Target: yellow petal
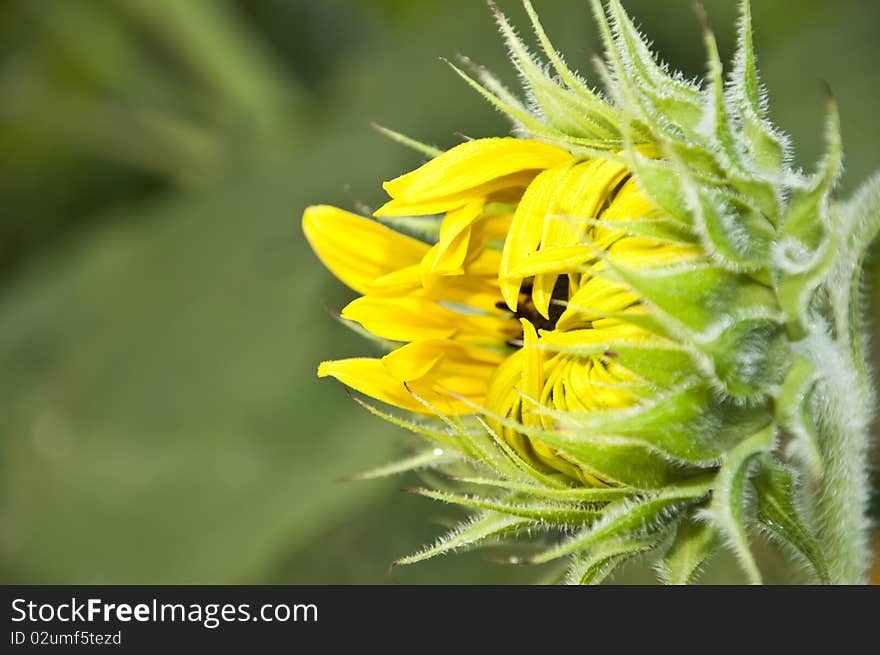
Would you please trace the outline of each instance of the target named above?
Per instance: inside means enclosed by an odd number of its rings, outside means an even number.
[[[513,214],[508,213],[482,215],[473,225],[468,258],[468,263],[476,260],[483,252],[490,242],[503,240],[509,231],[513,218]],[[496,251],[497,263],[495,267],[496,275],[500,261],[500,251]]]
[[[476,380],[481,388],[485,389],[494,370],[505,358],[502,354],[448,340],[434,340],[408,344],[383,357],[382,362],[396,378],[403,382],[415,381],[430,376],[433,381],[439,384],[443,379],[453,376]],[[454,392],[459,390],[450,387]]]
[[[595,258],[596,250],[592,245],[572,245],[552,247],[535,251],[530,255],[519,262],[507,272],[507,276],[514,279],[521,279],[542,274],[554,273],[558,274],[577,269],[581,265],[590,260]]]
[[[426,342],[408,344],[397,349],[382,358],[382,363],[393,377],[403,383],[414,383],[428,376],[446,355],[445,349],[439,346],[450,342],[439,340]]]
[[[534,412],[540,408],[535,406],[535,402],[539,402],[544,385],[544,352],[540,349],[538,335],[533,325],[527,319],[521,319],[523,331],[523,349],[525,353],[524,358],[522,379],[519,386],[520,390],[526,397],[524,400],[523,423],[527,426],[541,425],[541,417]]]
[[[453,194],[438,197],[432,196],[423,198],[403,199],[394,199],[388,202],[373,214],[378,217],[387,216],[418,216],[440,214],[457,209],[475,199],[482,199],[491,196],[496,197],[500,192],[505,192],[515,198],[519,197],[524,189],[529,185],[539,171],[531,170],[512,174],[497,178],[483,184],[468,188]]]
[[[381,338],[405,342],[448,338],[456,333],[461,316],[424,297],[410,295],[405,297],[387,298],[367,296],[356,299],[341,311],[342,318],[360,323],[365,329]]]
[[[618,283],[603,277],[586,277],[575,293],[569,298],[567,306],[556,326],[558,330],[567,330],[583,327],[592,321],[605,316],[626,310],[638,302],[638,297]]]
[[[513,269],[522,263],[528,255],[536,251],[540,244],[545,216],[552,207],[571,166],[569,161],[539,174],[526,191],[516,211],[503,249],[499,273],[501,284],[501,291],[504,299],[511,311],[516,311],[522,282],[522,278],[512,274]]]
[[[468,403],[457,399],[449,393],[450,390],[479,406],[484,403],[489,381],[503,359],[504,355],[444,340],[434,340],[406,345],[380,359],[360,358],[323,362],[318,369],[319,377],[333,377],[359,392],[386,403],[418,413],[431,414],[431,410],[416,398],[414,394],[446,414],[468,414],[474,412]]]
[[[552,273],[543,273],[535,274],[532,291],[532,298],[534,306],[540,315],[549,318],[549,311],[559,274],[554,272]]]
[[[342,311],[341,317],[360,323],[365,329],[379,337],[395,341],[411,342],[454,338],[468,344],[499,347],[519,334],[518,323],[500,314],[495,316],[476,314],[466,314],[443,306],[426,296],[410,295],[390,298],[367,296],[356,299]]]
[[[378,278],[367,284],[363,293],[379,296],[399,296],[420,291],[422,284],[421,264],[416,264],[389,273]]]
[[[483,198],[477,198],[458,209],[447,213],[442,222],[439,235],[439,241],[429,252],[422,261],[423,270],[426,274],[451,275],[461,273],[469,252],[472,225],[480,218],[484,205]]]
[[[557,275],[589,258],[590,248],[583,244],[589,224],[582,219],[595,219],[614,196],[615,192],[628,175],[627,169],[619,163],[595,160],[568,166],[560,166],[537,177],[525,194],[518,208],[506,243],[501,272],[503,294],[513,310],[522,279],[537,275],[544,275],[533,286],[533,298],[536,309],[545,318],[549,318],[549,306]]]
[[[572,155],[558,147],[530,140],[510,138],[490,138],[469,141],[457,146],[428,162],[417,170],[386,183],[383,187],[392,198],[412,202],[421,202],[431,198],[440,198],[467,191],[496,179],[524,171],[548,169],[563,162],[573,160]]]
[[[688,261],[705,257],[705,252],[700,246],[659,242],[653,239],[632,236],[619,239],[609,248],[609,252],[615,262],[625,267],[636,268]]]
[[[641,192],[635,180],[631,178],[623,185],[612,203],[602,214],[602,219],[618,221],[634,220],[662,215],[658,208]]]
[[[365,293],[374,280],[390,273],[419,263],[429,248],[426,244],[396,232],[371,220],[328,206],[314,206],[306,209],[303,218],[303,230],[314,251],[331,272],[347,285],[356,291]]]
[[[352,389],[385,403],[415,412],[425,412],[424,406],[416,400],[410,391],[397,379],[392,375],[379,359],[367,358],[348,359],[323,362],[318,368],[318,377],[333,377]]]
[[[628,169],[620,163],[609,161],[594,160],[580,163],[571,168],[560,191],[553,214],[549,215],[545,221],[541,244],[542,248],[581,243],[589,225],[584,219],[597,219],[607,205],[614,206],[618,201],[617,189],[629,174]]]

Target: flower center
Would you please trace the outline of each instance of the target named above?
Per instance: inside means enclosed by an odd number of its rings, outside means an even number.
[[[536,308],[532,296],[533,284],[532,280],[525,280],[522,286],[516,312],[512,315],[517,321],[524,318],[530,321],[536,330],[553,330],[565,310],[565,304],[569,298],[569,280],[567,275],[560,275],[555,283],[548,312],[548,317],[544,317]],[[508,345],[518,348],[522,348],[522,331],[518,337],[507,342]],[[500,309],[507,309],[505,301],[500,301],[495,305]]]

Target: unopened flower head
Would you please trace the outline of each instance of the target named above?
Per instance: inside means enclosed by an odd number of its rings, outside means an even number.
[[[747,528],[753,525],[793,547],[823,581],[833,578],[817,538],[800,508],[794,467],[820,478],[826,459],[817,432],[815,389],[820,380],[812,347],[822,339],[829,283],[839,236],[831,193],[839,174],[840,156],[836,110],[830,105],[827,155],[815,174],[805,175],[790,169],[788,140],[770,124],[752,50],[749,4],[744,2],[736,69],[725,83],[713,36],[705,27],[710,69],[704,84],[689,82],[658,63],[617,0],[604,5],[592,2],[606,44],[607,62],[597,62],[606,93],[595,92],[553,49],[529,1],[524,2],[548,65],[536,58],[497,8],[496,16],[530,100],[522,103],[486,71],[465,61],[470,73],[452,66],[463,79],[513,120],[516,136],[470,140],[443,152],[388,131],[429,157],[426,164],[383,185],[390,200],[369,218],[327,206],[309,207],[302,220],[306,236],[325,266],[360,295],[340,315],[381,342],[387,355],[323,362],[318,371],[375,400],[422,416],[413,422],[367,404],[368,408],[440,445],[380,473],[435,465],[465,479],[463,493],[422,490],[425,495],[473,508],[475,519],[406,563],[530,528],[564,535],[553,547],[530,558],[539,563],[573,555],[570,577],[582,583],[601,580],[623,561],[670,545],[658,569],[667,581],[688,581],[718,544],[727,541],[754,582],[761,577],[748,544]],[[781,432],[788,442],[787,455],[779,449]]]

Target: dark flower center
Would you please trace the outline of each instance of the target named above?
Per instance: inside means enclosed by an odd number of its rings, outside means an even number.
[[[565,304],[568,300],[569,294],[569,280],[567,275],[560,275],[557,279],[552,293],[550,306],[548,311],[549,317],[545,317],[539,313],[534,304],[532,297],[533,280],[526,280],[521,289],[517,309],[513,316],[517,320],[525,318],[538,330],[551,330],[555,329],[557,322],[565,310]],[[517,348],[522,347],[522,332],[518,338],[508,341],[507,344]],[[500,309],[507,309],[506,303],[500,301],[495,305]]]

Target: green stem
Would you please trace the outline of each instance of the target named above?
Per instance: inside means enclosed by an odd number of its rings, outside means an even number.
[[[824,346],[816,350],[818,369],[824,373],[815,390],[816,423],[820,434],[820,444],[825,465],[824,475],[818,482],[814,499],[817,536],[828,564],[830,583],[835,584],[862,584],[866,582],[866,573],[870,561],[868,507],[870,489],[868,471],[869,418],[870,413],[868,379],[846,364],[851,361],[845,346],[826,339]]]
[[[880,231],[880,175],[867,182],[853,200],[843,206],[835,206],[839,234],[845,235],[827,288],[833,311],[836,339],[832,342],[820,328],[813,328],[811,357],[822,377],[817,385],[814,410],[825,467],[825,471],[814,497],[819,541],[827,559],[832,584],[864,584],[870,560],[868,508],[870,488],[868,469],[869,430],[874,398],[868,366],[862,306],[861,279],[867,248]]]

